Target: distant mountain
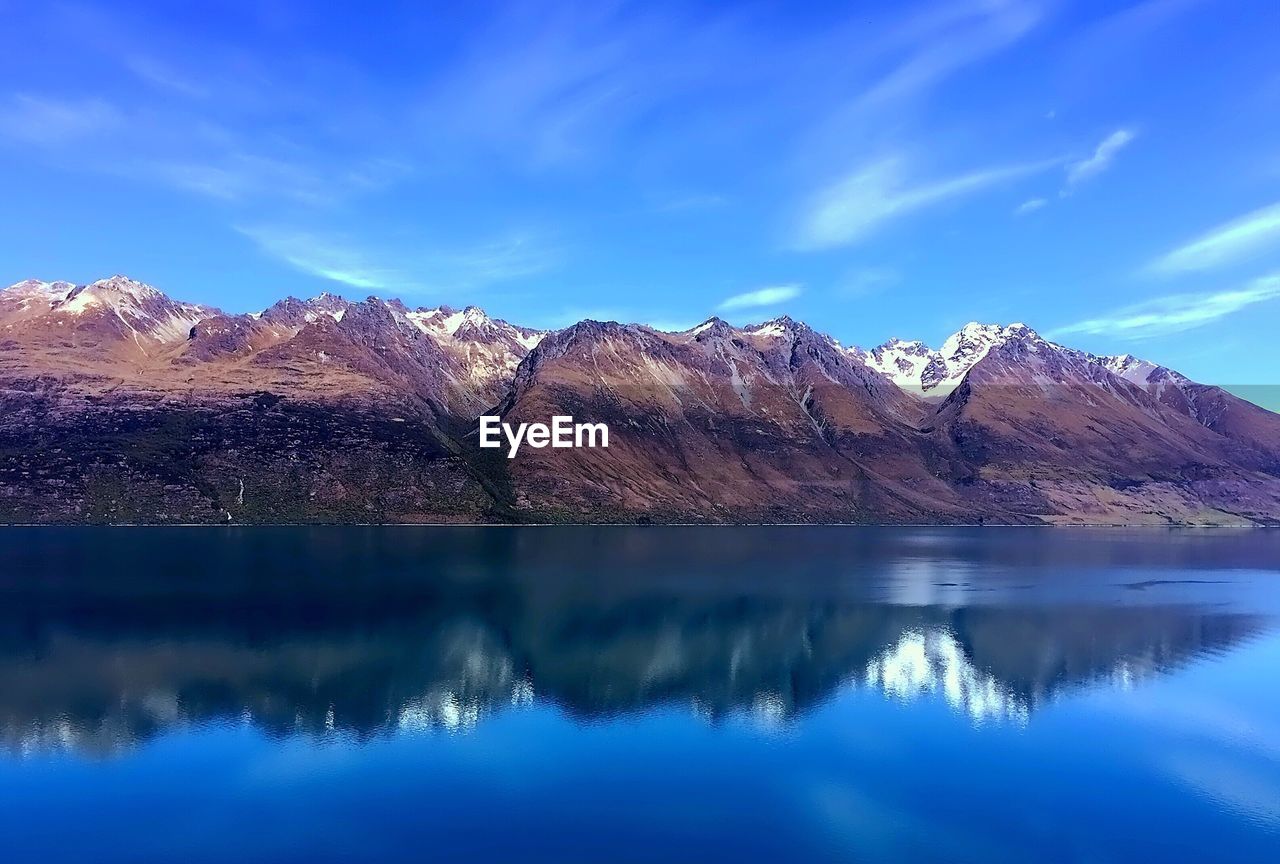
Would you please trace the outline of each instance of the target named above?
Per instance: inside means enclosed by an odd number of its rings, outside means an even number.
[[[930,396],[943,397],[959,384],[972,366],[982,359],[992,347],[1027,330],[1026,325],[1016,324],[1006,328],[972,322],[946,340],[940,349],[931,349],[922,342],[893,339],[870,351],[854,348],[849,349],[850,353],[874,369],[883,373],[901,387]]]
[[[61,352],[69,362],[138,360],[162,353],[166,346],[185,339],[194,323],[213,314],[215,310],[192,304],[174,302],[154,288],[118,275],[80,287],[66,282],[23,281],[0,292],[0,325],[7,345],[15,342],[33,351]]]
[[[477,307],[409,309],[397,300],[289,297],[258,313],[239,316],[171,299],[152,287],[118,276],[87,285],[25,281],[0,291],[0,520],[24,522],[239,521],[765,521],[1266,524],[1280,523],[1280,416],[1132,355],[1098,356],[1049,342],[1025,325],[968,325],[937,348],[895,339],[869,351],[847,347],[789,317],[739,329],[715,317],[683,333],[591,320],[549,334],[490,318]],[[545,422],[558,413],[611,425],[609,449],[523,449],[515,459],[477,446],[477,417],[498,412],[507,422]]]

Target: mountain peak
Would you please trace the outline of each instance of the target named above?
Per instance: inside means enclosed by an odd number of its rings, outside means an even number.
[[[914,355],[919,355],[932,351],[922,340],[904,340],[897,337],[892,337],[870,353],[882,353],[890,351],[898,351]]]
[[[1029,344],[1035,352],[1044,341],[1033,329],[1020,322],[1005,325],[971,321],[946,339],[939,349],[933,349],[920,340],[905,341],[896,337],[869,351],[850,349],[852,353],[873,369],[884,374],[901,387],[913,392],[931,395],[944,395],[960,383],[969,370],[997,346],[1009,343]]]
[[[1018,322],[1004,326],[997,324],[985,324],[977,322],[970,322],[946,340],[938,351],[948,362],[964,366],[966,371],[996,345],[1015,340],[1040,340],[1039,335],[1025,324]]]
[[[117,274],[106,278],[98,280],[85,286],[83,290],[105,291],[116,292],[139,299],[160,296],[162,292],[150,285],[121,274]]]
[[[480,307],[471,304],[460,311],[444,305],[436,308],[421,308],[409,313],[408,316],[420,330],[444,337],[452,337],[465,327],[473,329],[495,324]]]
[[[966,337],[972,339],[995,339],[1016,337],[1028,335],[1038,335],[1034,330],[1024,323],[1020,322],[1014,322],[1007,325],[970,321],[951,337]]]
[[[798,332],[808,330],[808,326],[785,314],[756,325],[745,327],[745,332],[755,335],[764,336],[776,336],[793,335]]]
[[[712,316],[686,332],[695,337],[707,332],[718,334],[729,331],[732,326],[717,316]]]
[[[50,282],[36,279],[25,279],[7,286],[3,290],[15,295],[27,297],[34,297],[39,296],[48,299],[61,298],[76,287],[73,283],[62,281],[54,281]]]

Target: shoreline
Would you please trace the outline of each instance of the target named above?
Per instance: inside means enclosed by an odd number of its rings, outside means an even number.
[[[139,523],[0,523],[0,529],[9,528],[201,528],[211,529],[242,528],[500,528],[508,529],[576,527],[660,528],[677,527],[722,528],[824,527],[837,528],[915,528],[958,529],[978,528],[995,529],[1120,529],[1271,530],[1280,529],[1280,525],[1171,523],[1163,525],[1124,523],[1029,524],[1025,523],[867,523],[823,522],[660,522],[541,522],[519,523],[465,522],[275,523]]]

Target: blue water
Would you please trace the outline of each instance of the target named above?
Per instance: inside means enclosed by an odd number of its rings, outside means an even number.
[[[1280,532],[1250,531],[812,528],[648,528],[0,529],[0,861],[76,862],[510,860],[587,861],[1280,861]]]

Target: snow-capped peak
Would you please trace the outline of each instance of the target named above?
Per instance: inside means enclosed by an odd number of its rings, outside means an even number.
[[[1016,322],[1006,326],[971,322],[946,339],[936,351],[919,341],[905,341],[895,338],[869,351],[851,347],[847,352],[875,370],[884,374],[900,387],[911,393],[931,398],[947,395],[962,382],[971,369],[998,347],[1016,344],[1025,357],[1105,371],[1150,391],[1158,390],[1166,384],[1180,386],[1189,381],[1178,373],[1130,354],[1100,357],[1049,342],[1024,323]]]
[[[924,369],[934,358],[937,353],[919,340],[905,341],[895,337],[874,349],[866,351],[855,347],[848,349],[848,353],[853,355],[872,368],[883,373],[899,386],[906,388],[919,388]]]
[[[991,347],[999,343],[1004,336],[1005,328],[998,325],[970,322],[943,342],[939,352],[948,363],[969,366],[981,359]]]
[[[54,305],[64,300],[76,287],[73,283],[58,281],[49,282],[33,279],[28,279],[13,284],[4,288],[0,299],[11,302],[16,301],[19,307],[24,310],[46,311]]]
[[[494,323],[483,310],[475,306],[469,306],[460,311],[447,306],[443,306],[433,309],[422,308],[408,313],[409,319],[422,331],[433,335],[452,337],[465,326],[476,328],[484,328]]]
[[[327,316],[336,322],[341,321],[352,306],[352,302],[340,296],[328,292],[324,292],[304,301],[292,296],[286,297],[259,313],[251,313],[250,317],[260,320],[266,320],[273,325],[296,329],[319,320]]]
[[[54,281],[50,282],[34,279],[26,279],[8,286],[4,290],[15,295],[28,296],[46,296],[53,297],[64,296],[75,287],[73,283],[62,281]]]
[[[478,337],[484,339],[509,339],[517,343],[527,350],[537,345],[546,334],[542,332],[514,326],[502,320],[490,318],[482,308],[473,305],[458,311],[446,306],[431,309],[423,308],[406,313],[409,321],[422,332],[444,341],[469,340]]]
[[[198,305],[175,302],[154,287],[122,275],[116,275],[83,285],[77,286],[67,282],[44,282],[37,280],[27,280],[7,288],[21,298],[19,306],[25,314],[67,316],[89,322],[105,320],[134,340],[145,353],[157,343],[167,343],[184,340],[188,335],[192,326],[215,311]]]
[[[409,320],[422,332],[439,337],[452,337],[462,325],[466,317],[466,311],[457,311],[447,306],[443,306],[433,309],[421,308],[406,314]]]
[[[717,316],[712,316],[696,326],[684,330],[668,332],[676,333],[696,339],[704,334],[709,334],[713,337],[718,336],[724,336],[740,332],[727,322]]]
[[[309,321],[316,320],[314,316],[327,315],[340,322],[352,304],[349,301],[337,295],[327,292],[323,292],[311,298],[304,303],[310,313],[307,317]]]
[[[1034,330],[1020,322],[1005,326],[970,322],[946,339],[940,348],[935,350],[918,340],[906,341],[894,338],[872,350],[848,349],[852,353],[872,368],[886,375],[899,386],[913,393],[931,396],[943,396],[958,386],[970,369],[984,358],[994,347],[1013,341],[1021,341],[1033,346],[1048,345]]]
[[[1097,358],[1107,370],[1121,378],[1144,387],[1148,385],[1168,382],[1179,383],[1189,383],[1189,379],[1177,372],[1168,368],[1126,353],[1121,355],[1107,356]]]
[[[462,318],[459,328],[463,326],[469,326],[481,328],[493,325],[493,322],[482,309],[473,305],[465,308],[462,314]]]
[[[122,275],[115,275],[73,289],[57,307],[60,312],[71,314],[81,314],[93,308],[105,308],[118,313],[123,309],[138,309],[154,303],[167,301],[165,295],[156,288]]]
[[[1100,358],[1104,366],[1110,371],[1117,376],[1138,384],[1145,384],[1153,372],[1161,368],[1155,364],[1140,359],[1130,354],[1124,354]]]
[[[99,293],[115,293],[133,298],[139,301],[163,295],[160,291],[152,286],[123,275],[119,274],[96,281],[86,286],[84,290]]]
[[[783,315],[765,322],[744,328],[744,332],[758,336],[776,337],[789,335],[804,327],[802,323],[796,321],[789,316]]]

